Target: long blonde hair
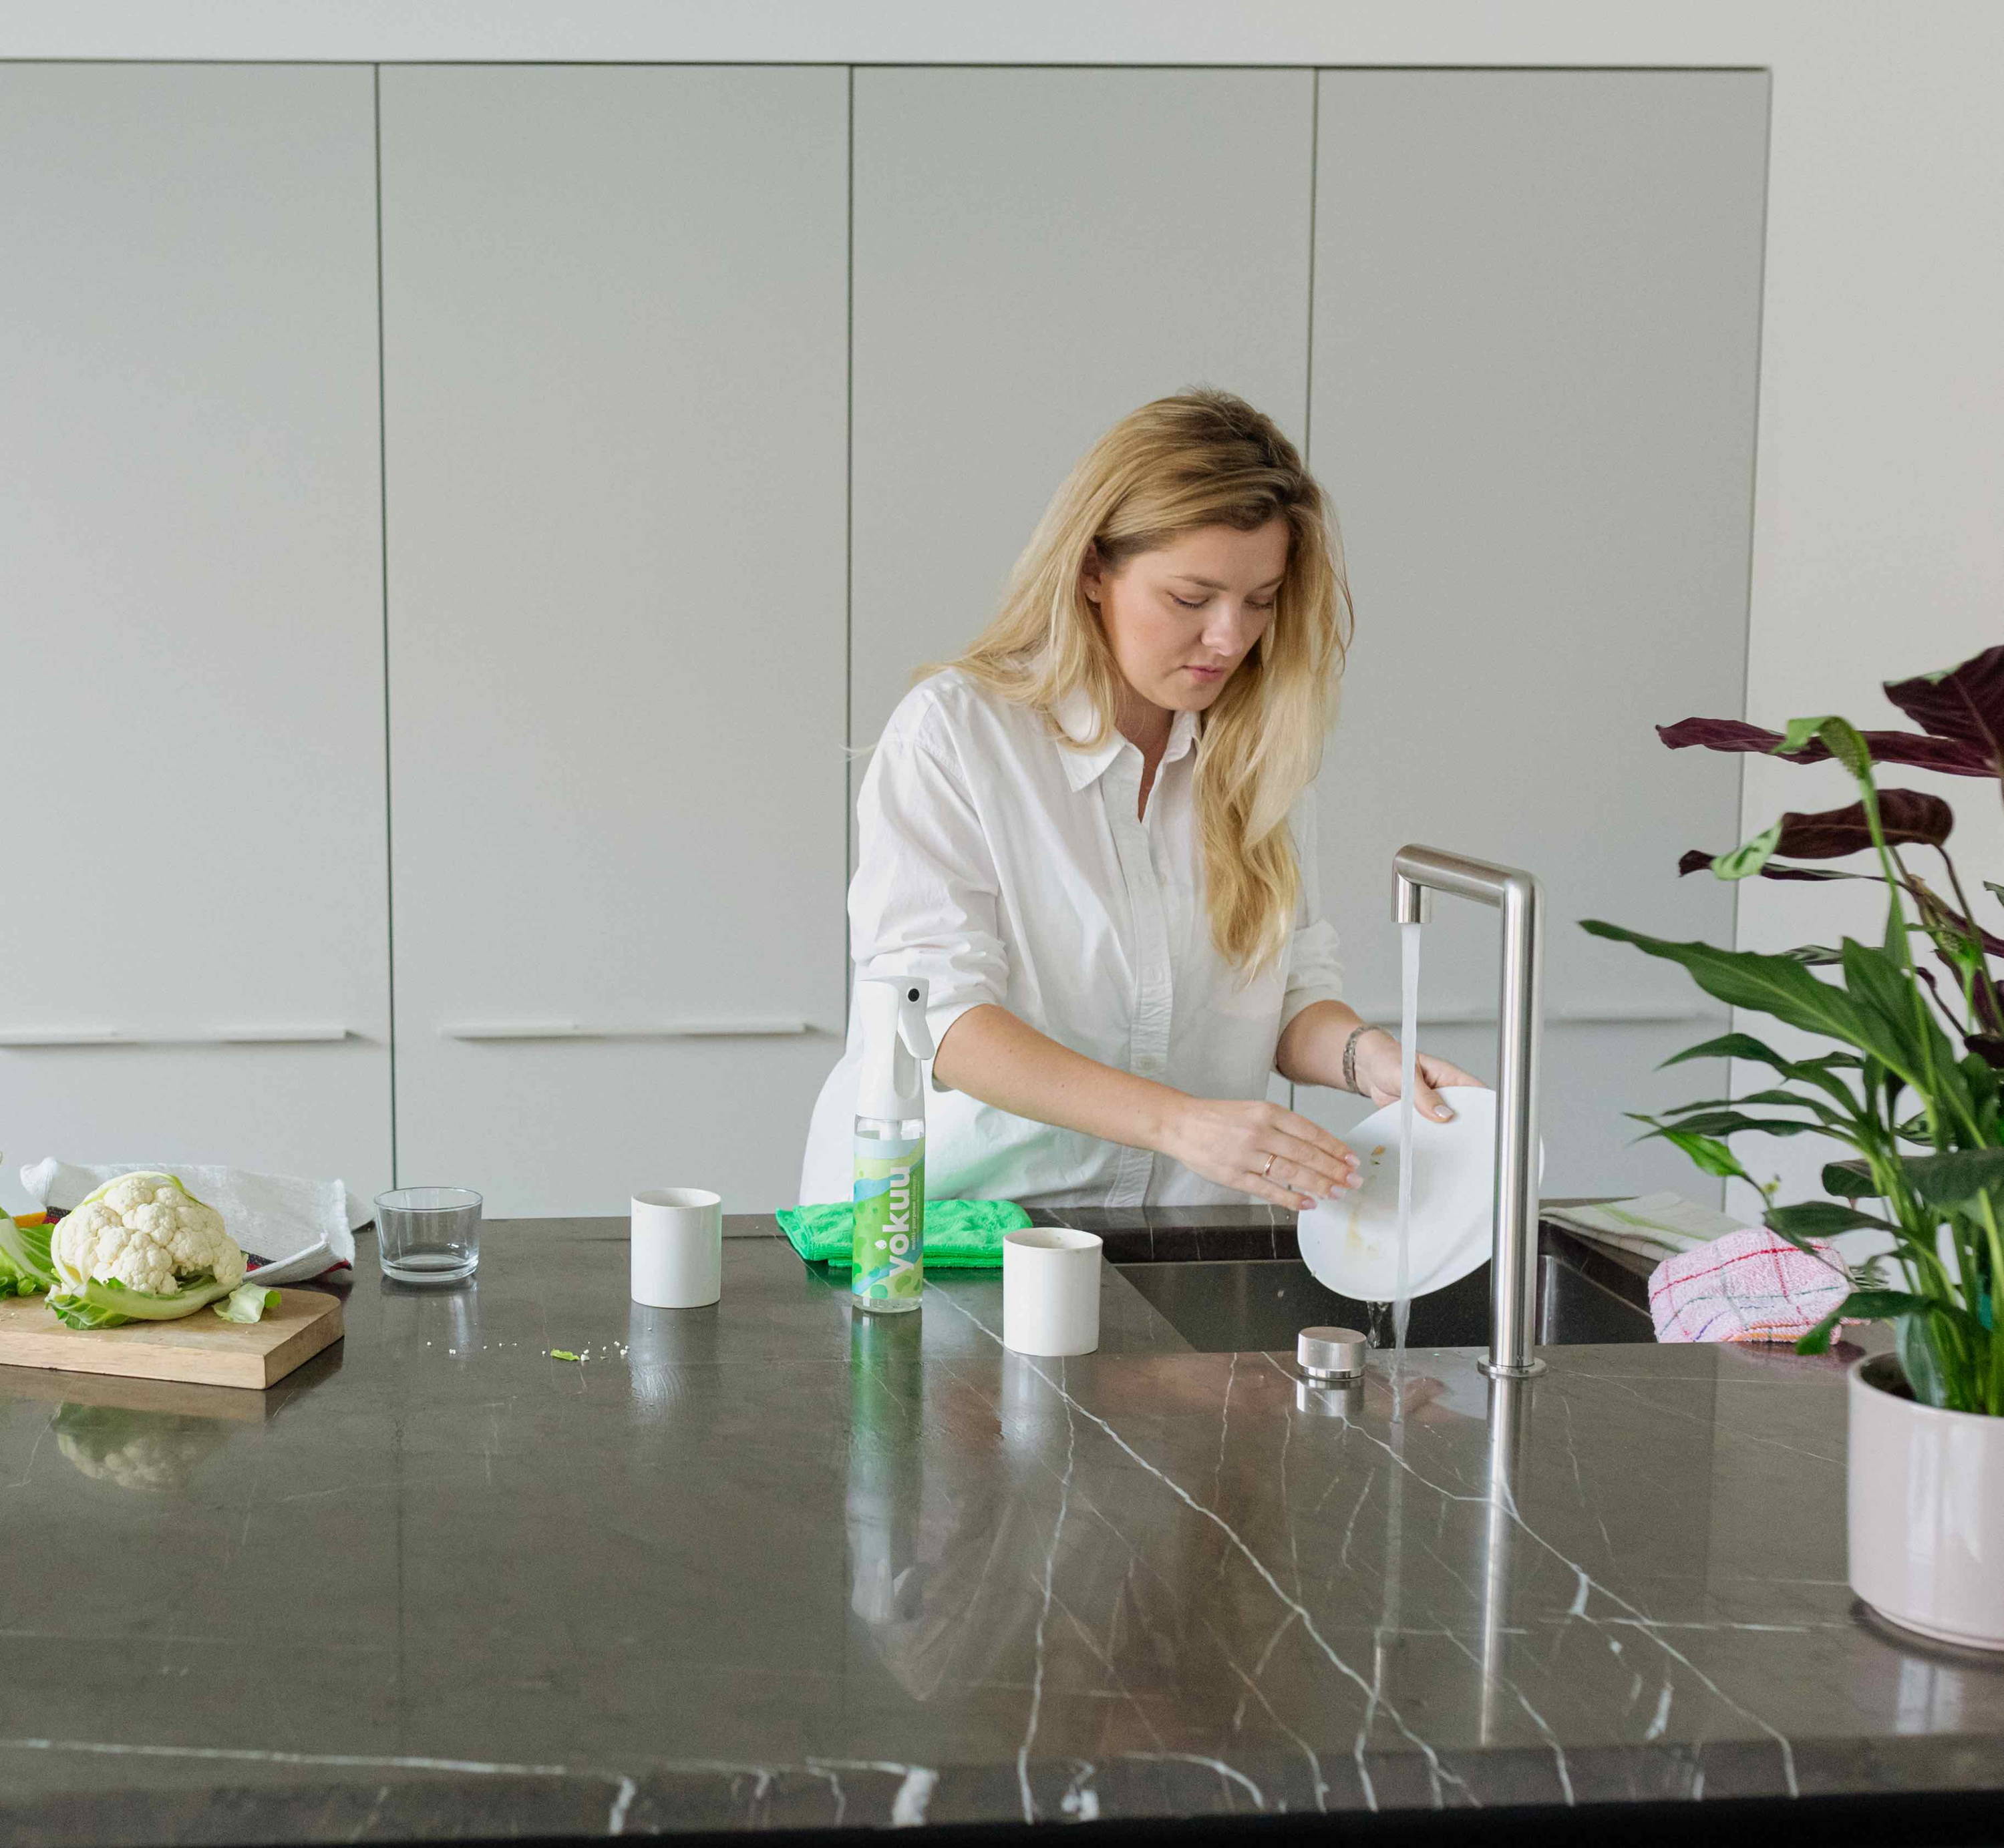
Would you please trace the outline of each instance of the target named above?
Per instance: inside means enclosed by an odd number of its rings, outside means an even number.
[[[1090,549],[1095,547],[1108,571],[1207,525],[1251,531],[1280,516],[1290,528],[1289,557],[1270,623],[1203,718],[1196,754],[1194,796],[1213,940],[1224,957],[1249,978],[1286,946],[1300,895],[1300,870],[1286,823],[1291,804],[1318,775],[1354,618],[1335,514],[1296,450],[1272,420],[1233,394],[1198,387],[1142,405],[1109,429],[1077,464],[1053,499],[1011,572],[997,615],[956,661],[920,668],[913,680],[951,665],[999,696],[1041,712],[1054,737],[1065,738],[1054,710],[1075,688],[1086,689],[1098,721],[1084,750],[1102,746],[1112,730],[1119,670],[1080,576]]]

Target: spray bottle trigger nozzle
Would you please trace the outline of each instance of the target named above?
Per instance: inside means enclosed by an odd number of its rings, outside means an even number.
[[[900,989],[898,1011],[898,1032],[906,1050],[915,1059],[927,1060],[934,1056],[934,1048],[927,1018],[927,985],[922,982],[907,981]]]

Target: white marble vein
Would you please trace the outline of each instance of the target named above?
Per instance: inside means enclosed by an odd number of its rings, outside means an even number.
[[[1252,1779],[1222,1760],[1200,1754],[1184,1752],[1133,1752],[1124,1755],[1126,1758],[1153,1761],[1165,1760],[1188,1762],[1211,1769],[1222,1779],[1228,1780],[1242,1787],[1251,1795],[1256,1808],[1263,1812],[1267,1807],[1263,1792]]]
[[[1783,1733],[1729,1695],[1661,1633],[1661,1628],[1637,1606],[1601,1583],[1526,1521],[1505,1483],[1495,1486],[1512,1525],[1575,1575],[1576,1593],[1566,1615],[1597,1626],[1602,1621],[1588,1608],[1589,1598],[1596,1594],[1618,1607],[1638,1630],[1698,1680],[1725,1705],[1774,1740],[1780,1749],[1785,1788],[1791,1797],[1799,1794],[1792,1745]],[[1351,1423],[1347,1428],[1381,1450],[1417,1481],[1443,1498],[1464,1502],[1487,1502],[1489,1496],[1464,1494],[1449,1489],[1423,1474],[1388,1443],[1360,1425]]]
[[[1655,1711],[1642,1736],[1645,1741],[1652,1741],[1662,1737],[1666,1727],[1673,1700],[1673,1684],[1667,1675],[1661,1688]]]
[[[1435,1748],[1411,1728],[1396,1707],[1334,1647],[1319,1628],[1308,1608],[1286,1591],[1271,1570],[1232,1526],[1139,1451],[1107,1421],[1080,1403],[1035,1359],[1018,1356],[1044,1383],[1062,1398],[1074,1413],[1099,1427],[1118,1447],[1197,1514],[1216,1524],[1277,1598],[1297,1613],[1306,1633],[1327,1661],[1366,1697],[1370,1714],[1382,1708],[1399,1732],[1420,1752],[1427,1766],[1435,1807],[1443,1805],[1442,1780],[1460,1782],[1445,1773]],[[1375,1811],[1377,1801],[1363,1755],[1368,1729],[1368,1718],[1365,1730],[1359,1734],[1354,1754],[1368,1802]],[[942,1292],[941,1298],[1001,1348],[1001,1337],[951,1296]]]
[[[1036,1821],[1035,1807],[1028,1777],[1028,1760],[1039,1720],[1046,1660],[1048,1625],[1052,1602],[1056,1563],[1068,1510],[1075,1465],[1077,1430],[1070,1398],[1067,1395],[1068,1444],[1059,1507],[1045,1559],[1042,1581],[1042,1600],[1035,1633],[1033,1680],[1026,1729],[1017,1755],[1018,1775],[1025,1822]]]

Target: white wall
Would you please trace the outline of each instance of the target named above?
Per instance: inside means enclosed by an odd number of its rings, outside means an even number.
[[[1810,0],[1520,0],[1505,9],[1480,0],[1416,7],[1406,0],[1137,1],[1080,6],[1075,0],[1025,0],[941,9],[927,0],[732,0],[665,7],[651,0],[549,9],[539,0],[490,0],[480,9],[377,0],[276,10],[257,0],[128,0],[125,5],[17,0],[0,19],[0,58],[677,60],[1766,66],[1775,75],[1746,714],[1759,721],[1833,709],[1874,717],[1881,679],[1950,663],[2004,632],[2004,9],[1988,0],[1932,0],[1925,7]],[[1830,892],[1760,882],[1741,895],[1739,940],[1767,947],[1869,926],[1868,899],[1842,922]],[[1746,782],[1748,831],[1779,810],[1843,798],[1827,774],[1754,762]],[[1967,862],[2004,863],[1994,791],[1943,779],[1965,824]]]

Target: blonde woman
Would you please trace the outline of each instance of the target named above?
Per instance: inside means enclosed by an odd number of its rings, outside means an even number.
[[[1339,541],[1322,491],[1277,425],[1236,396],[1203,389],[1146,404],[1103,435],[1060,487],[1011,574],[999,614],[957,661],[917,674],[877,745],[858,793],[859,864],[848,896],[852,955],[859,976],[927,976],[934,1055],[927,1080],[927,1194],[1049,1206],[1243,1204],[1250,1198],[1296,1209],[1360,1185],[1355,1157],[1335,1136],[1266,1097],[1272,1074],[1391,1101],[1401,1089],[1400,1046],[1343,1002],[1333,929],[1319,912],[1312,796],[1350,625]],[[816,1102],[801,1181],[804,1202],[847,1199],[859,1042],[853,1009],[850,1044]],[[1415,1107],[1445,1120],[1438,1087],[1477,1082],[1442,1059],[1420,1054]]]

